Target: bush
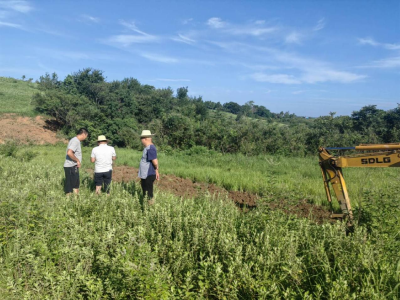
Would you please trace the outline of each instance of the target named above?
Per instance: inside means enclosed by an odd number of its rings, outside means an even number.
[[[0,154],[7,157],[13,157],[15,158],[19,149],[19,147],[17,143],[13,141],[9,142],[8,142],[0,146]]]
[[[25,151],[19,154],[18,157],[21,160],[27,162],[31,161],[31,160],[37,156],[38,156],[38,153],[31,150],[25,150]]]

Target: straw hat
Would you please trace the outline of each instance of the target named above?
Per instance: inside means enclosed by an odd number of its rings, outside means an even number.
[[[143,130],[140,136],[141,138],[144,137],[151,137],[155,135],[156,134],[152,134],[150,130]]]
[[[98,138],[97,142],[108,141],[105,136],[106,135],[100,135],[99,137],[98,135]]]

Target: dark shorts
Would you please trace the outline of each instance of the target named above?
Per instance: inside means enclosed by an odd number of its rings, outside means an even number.
[[[72,167],[64,167],[65,175],[65,182],[64,189],[65,193],[72,193],[73,191],[73,189],[79,189],[80,183],[79,172],[79,168],[76,166]]]
[[[109,186],[111,182],[112,178],[112,170],[111,170],[107,172],[95,173],[94,176],[95,185],[98,186],[103,186],[104,183],[104,188],[109,194]]]

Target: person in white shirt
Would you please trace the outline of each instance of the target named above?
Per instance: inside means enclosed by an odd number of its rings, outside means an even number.
[[[95,164],[95,173],[94,178],[96,186],[96,193],[100,195],[103,184],[104,184],[104,188],[108,195],[110,192],[109,186],[111,182],[112,176],[112,168],[113,162],[116,158],[116,153],[114,147],[108,146],[107,143],[108,141],[104,135],[100,135],[98,138],[98,146],[93,149],[91,155],[91,162]]]

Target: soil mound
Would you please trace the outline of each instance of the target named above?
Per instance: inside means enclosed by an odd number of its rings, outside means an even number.
[[[208,194],[218,197],[227,197],[236,203],[240,208],[247,209],[251,209],[256,207],[259,196],[251,193],[236,191],[229,191],[214,184],[209,184],[201,182],[193,182],[192,180],[183,178],[168,174],[169,175],[162,174],[160,180],[154,183],[160,190],[169,192],[177,196],[187,198],[193,198]],[[265,203],[273,210],[280,210],[287,214],[294,215],[301,218],[308,218],[320,224],[330,219],[330,212],[323,207],[314,205],[305,200],[295,201],[282,200]],[[124,166],[118,166],[113,168],[113,180],[117,182],[122,182],[139,181],[137,175],[138,171],[136,168]],[[88,172],[94,172],[89,169]]]
[[[31,143],[36,144],[54,144],[58,142],[66,142],[66,140],[61,139],[56,136],[56,130],[55,126],[51,126],[52,122],[51,120],[46,120],[39,116],[34,118],[19,116],[15,114],[5,114],[0,116],[0,144],[10,140],[16,141],[25,144]]]

